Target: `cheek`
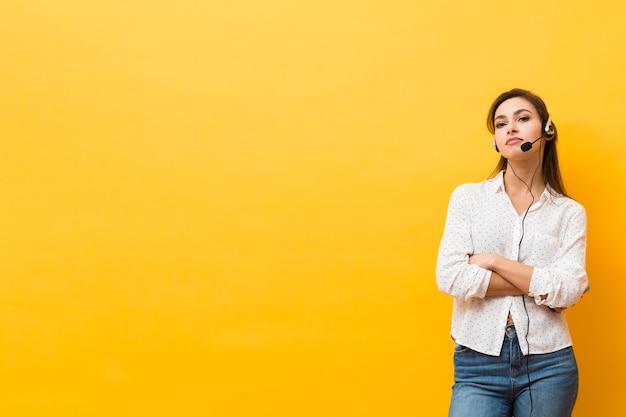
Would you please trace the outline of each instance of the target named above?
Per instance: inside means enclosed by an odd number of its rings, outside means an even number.
[[[539,123],[534,123],[531,125],[526,126],[526,130],[528,134],[534,137],[537,137],[543,133],[542,130],[542,125]]]

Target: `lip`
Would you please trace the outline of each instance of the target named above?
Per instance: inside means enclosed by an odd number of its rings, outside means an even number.
[[[514,144],[519,142],[523,142],[523,139],[522,139],[518,137],[511,137],[506,141],[506,145]]]

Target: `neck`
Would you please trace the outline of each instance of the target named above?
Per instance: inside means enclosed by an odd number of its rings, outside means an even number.
[[[541,164],[521,164],[517,163],[513,164],[509,161],[504,177],[505,189],[510,193],[521,193],[530,192],[536,196],[542,192],[545,187],[545,183],[543,177]]]

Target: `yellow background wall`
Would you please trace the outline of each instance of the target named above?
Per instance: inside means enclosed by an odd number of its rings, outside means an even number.
[[[581,388],[576,417],[612,415],[622,407],[625,366],[619,355],[624,341],[624,190],[626,186],[624,4],[616,1],[582,2],[421,1],[293,0],[0,1],[0,414],[8,416],[440,416],[446,413],[452,378],[451,342],[448,336],[451,300],[435,289],[434,265],[449,195],[458,183],[484,180],[498,161],[483,121],[490,103],[501,91],[518,86],[534,90],[546,100],[559,129],[562,169],[570,193],[587,207],[589,219],[588,269],[593,290],[568,314],[581,370]]]

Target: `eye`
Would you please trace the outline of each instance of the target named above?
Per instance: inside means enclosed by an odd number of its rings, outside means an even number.
[[[530,119],[529,116],[521,116],[519,119],[519,121],[524,122],[528,121]]]
[[[496,128],[501,128],[505,126],[507,124],[503,122],[497,122],[495,125]]]

